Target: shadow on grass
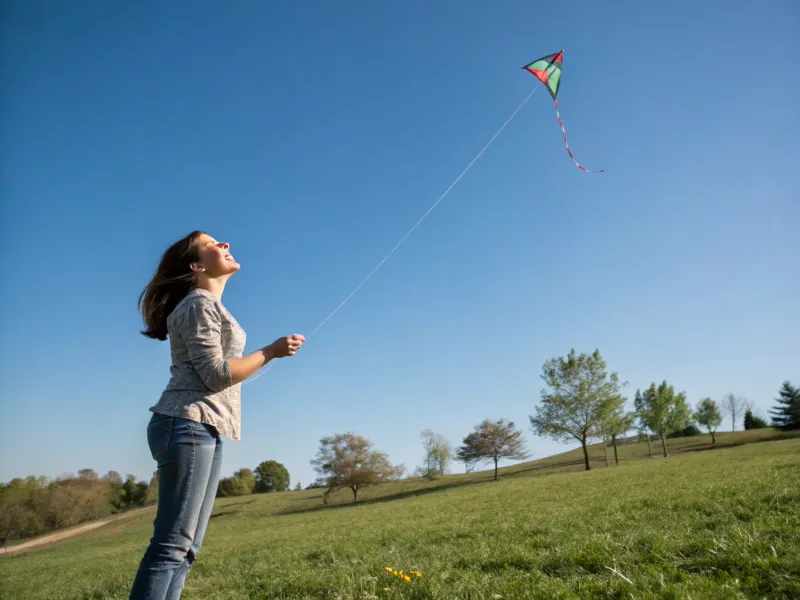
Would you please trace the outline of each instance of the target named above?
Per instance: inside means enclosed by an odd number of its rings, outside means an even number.
[[[325,510],[350,508],[395,501],[411,497],[428,495],[453,489],[493,482],[495,478],[491,470],[484,476],[473,475],[470,479],[450,482],[425,488],[408,490],[356,502],[346,502],[326,505],[322,503],[322,495],[318,496],[321,504],[311,507],[305,507],[287,508],[279,512],[280,515],[299,514]],[[544,471],[557,470],[584,464],[584,458],[577,460],[533,466],[508,473],[500,473],[499,481],[523,475],[533,471]],[[599,457],[591,457],[589,462],[605,462],[605,458]]]
[[[322,495],[316,497],[321,504],[314,506],[288,507],[278,512],[277,515],[301,514],[324,510],[344,509],[365,506],[431,494],[464,487],[488,483],[494,481],[493,471],[488,470],[485,475],[474,474],[469,478],[423,488],[412,489],[356,502],[351,501],[325,505],[322,501]],[[510,472],[500,471],[499,480],[521,477],[537,472],[546,475],[568,472],[584,471],[585,459],[582,457],[572,460],[541,464],[535,464],[527,467],[517,468]],[[722,448],[727,448],[765,441],[774,441],[798,437],[798,434],[782,433],[760,439],[750,439],[719,442],[713,446],[707,441],[670,449],[670,455]],[[649,459],[663,459],[660,449],[653,448],[652,458],[648,452],[620,458],[620,463]],[[605,465],[606,460],[605,456],[589,456],[590,465]],[[614,460],[611,456],[609,464],[614,465]]]
[[[224,516],[229,516],[243,511],[234,510],[232,511],[221,511],[210,515],[209,519],[212,519]]]
[[[786,432],[763,438],[751,439],[735,440],[720,442],[714,444],[710,443],[696,444],[690,445],[682,448],[676,453],[704,451],[731,448],[741,446],[767,442],[771,442],[792,439],[800,436]]]
[[[238,507],[250,504],[256,501],[256,498],[252,498],[237,502],[231,502],[224,507],[223,509],[216,513],[214,513],[208,518],[216,518],[222,516],[230,515],[242,512],[241,510],[225,510],[225,508],[234,507]]]
[[[512,472],[502,474],[500,478],[510,478],[528,474],[532,472],[541,471],[558,470],[562,470],[569,467],[585,466],[585,462],[584,458],[574,460],[555,463],[548,463],[521,468],[517,468]],[[589,463],[605,463],[605,457],[589,457]],[[563,471],[566,472],[574,472],[572,471]]]
[[[480,484],[489,482],[493,480],[493,476],[483,478],[447,483],[433,487],[409,490],[356,502],[345,502],[337,504],[321,504],[316,506],[310,507],[286,508],[277,514],[281,515],[300,514],[324,510],[344,509],[365,506],[398,500],[416,496],[421,496],[444,491],[451,489]],[[322,503],[322,495],[318,496]]]

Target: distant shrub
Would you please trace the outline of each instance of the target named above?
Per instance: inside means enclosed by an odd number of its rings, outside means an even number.
[[[757,416],[753,415],[752,411],[748,409],[745,413],[744,418],[744,429],[747,430],[764,428],[768,427],[767,422],[763,419]]]
[[[689,437],[702,435],[702,431],[693,424],[691,424],[686,427],[678,431],[672,433],[666,436],[670,438]]]

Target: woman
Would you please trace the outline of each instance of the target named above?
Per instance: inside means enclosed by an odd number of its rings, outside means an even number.
[[[158,503],[153,535],[141,561],[130,595],[130,600],[177,600],[180,596],[187,573],[200,548],[216,495],[222,459],[222,433],[235,441],[240,438],[240,383],[271,360],[294,355],[304,340],[302,335],[285,336],[256,351],[243,356],[245,333],[220,301],[227,279],[241,267],[229,253],[229,246],[200,231],[194,231],[166,250],[154,275],[139,298],[139,306],[146,328],[142,333],[151,339],[170,340],[172,362],[170,379],[158,402],[150,409],[153,413],[147,428],[147,438],[151,453],[158,466]]]

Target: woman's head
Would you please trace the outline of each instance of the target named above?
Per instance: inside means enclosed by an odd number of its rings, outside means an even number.
[[[146,326],[142,333],[146,336],[154,339],[165,340],[167,336],[167,318],[177,305],[193,287],[209,287],[215,283],[222,283],[241,267],[229,253],[229,245],[225,242],[219,242],[204,232],[195,230],[173,244],[164,252],[154,275],[139,297],[139,308]]]

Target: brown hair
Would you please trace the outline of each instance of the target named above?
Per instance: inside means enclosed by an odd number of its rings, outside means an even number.
[[[153,276],[140,295],[138,305],[146,328],[141,333],[147,337],[163,341],[167,339],[167,318],[177,305],[192,289],[194,282],[194,275],[190,265],[199,259],[198,249],[194,242],[204,231],[195,230],[173,244],[165,251]]]

